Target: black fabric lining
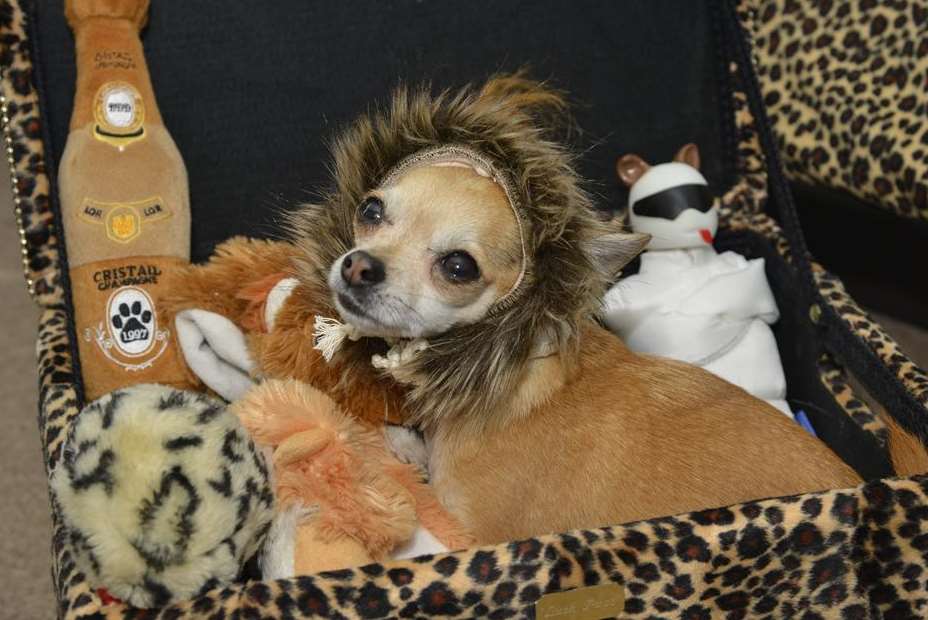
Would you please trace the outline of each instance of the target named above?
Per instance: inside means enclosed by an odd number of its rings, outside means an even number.
[[[900,382],[895,374],[866,343],[849,329],[841,317],[822,300],[822,335],[829,349],[842,364],[864,385],[867,390],[899,423],[902,427],[920,438],[923,443],[928,444],[928,417],[925,413],[925,409]]]
[[[840,276],[851,295],[861,305],[928,328],[928,288],[924,285],[928,277],[928,221],[906,218],[862,200],[843,190],[791,181],[790,185],[810,251],[828,270]]]
[[[781,225],[788,240],[801,275],[800,284],[810,290],[814,289],[807,247],[801,229],[789,189],[783,179],[781,162],[754,72],[752,58],[748,44],[737,16],[736,0],[727,0],[728,6],[723,21],[730,35],[728,39],[742,79],[742,83],[756,127],[762,149],[765,155],[769,189],[771,195],[767,205],[774,208],[774,216]]]
[[[49,147],[51,143],[50,128],[44,113],[48,108],[42,63],[38,61],[39,31],[35,14],[35,3],[29,1],[23,9],[29,45],[31,72],[38,99],[38,106],[41,113],[41,126],[45,173],[48,178],[49,203],[52,210],[55,236],[57,240],[59,278],[63,293],[63,309],[66,314],[66,327],[72,363],[71,369],[78,407],[82,408],[85,401],[85,395],[78,344],[78,336],[74,320],[74,307],[63,225],[57,185],[57,161],[53,158]],[[39,414],[41,419],[43,404],[40,399]]]
[[[726,32],[723,26],[723,15],[726,0],[709,0],[711,30],[715,45],[716,58],[715,77],[718,84],[717,93],[718,110],[723,180],[722,187],[731,188],[739,181],[738,158],[738,129],[736,124],[730,61],[729,46],[726,41]]]
[[[602,209],[624,208],[627,193],[615,175],[615,160],[624,153],[637,153],[651,162],[667,161],[685,142],[698,142],[704,161],[704,172],[714,191],[727,187],[721,142],[719,106],[729,95],[718,88],[717,77],[723,75],[707,5],[667,0],[632,2],[517,0],[502,3],[480,0],[452,5],[405,0],[382,3],[353,0],[330,4],[284,0],[255,7],[241,3],[206,3],[154,2],[143,44],[161,114],[188,167],[193,218],[192,255],[195,262],[209,257],[215,244],[236,234],[279,236],[278,216],[328,184],[326,143],[361,112],[385,100],[400,81],[415,84],[431,80],[435,91],[529,65],[530,75],[567,91],[579,129],[569,137],[579,154],[578,167]],[[50,157],[59,158],[66,139],[75,78],[73,40],[64,21],[60,0],[35,1],[41,27],[41,61],[47,77]]]

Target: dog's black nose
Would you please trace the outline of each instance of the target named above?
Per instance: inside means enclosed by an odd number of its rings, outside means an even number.
[[[341,274],[344,281],[349,287],[358,288],[373,286],[385,280],[385,268],[382,261],[361,250],[357,250],[344,257],[341,268]]]

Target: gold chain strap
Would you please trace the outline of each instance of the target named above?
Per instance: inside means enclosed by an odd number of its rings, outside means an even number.
[[[5,143],[7,160],[9,165],[11,186],[14,206],[14,213],[19,237],[24,277],[29,295],[35,300],[35,282],[30,276],[27,239],[23,221],[22,199],[19,193],[18,175],[14,158],[14,143],[8,111],[8,100],[4,92],[0,90],[0,117]],[[0,84],[6,85],[5,74],[0,79]]]

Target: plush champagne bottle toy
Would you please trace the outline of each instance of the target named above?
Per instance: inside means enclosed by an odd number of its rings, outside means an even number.
[[[69,134],[59,171],[60,195],[83,377],[88,401],[125,384],[155,382],[186,388],[189,376],[170,328],[159,316],[157,299],[170,289],[174,270],[189,261],[190,219],[187,174],[180,153],[163,124],[152,89],[139,34],[147,19],[149,0],[65,0],[65,13],[76,39],[77,83]]]

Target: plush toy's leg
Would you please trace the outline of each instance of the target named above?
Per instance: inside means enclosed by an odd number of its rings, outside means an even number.
[[[360,542],[343,534],[324,531],[314,519],[307,522],[299,525],[296,532],[294,563],[295,574],[300,575],[364,565],[375,561]]]
[[[411,428],[402,425],[388,424],[384,426],[384,434],[387,446],[400,462],[406,463],[416,466],[422,473],[424,477],[428,477],[428,451],[424,440],[421,435]]]
[[[474,539],[444,507],[438,500],[432,488],[423,482],[415,470],[407,464],[397,463],[386,466],[386,472],[411,493],[415,502],[415,511],[421,525],[450,550],[457,550],[469,547],[475,543]]]
[[[252,373],[255,365],[247,347],[246,336],[238,326],[222,315],[199,309],[181,310],[176,316],[174,323],[178,342],[187,365],[197,378],[224,399],[231,401],[241,398],[253,384]]]
[[[261,556],[261,568],[264,579],[268,580],[289,578],[298,575],[305,575],[327,570],[335,570],[372,563],[374,559],[360,542],[340,532],[323,530],[315,510],[298,504],[282,509],[275,517]]]

